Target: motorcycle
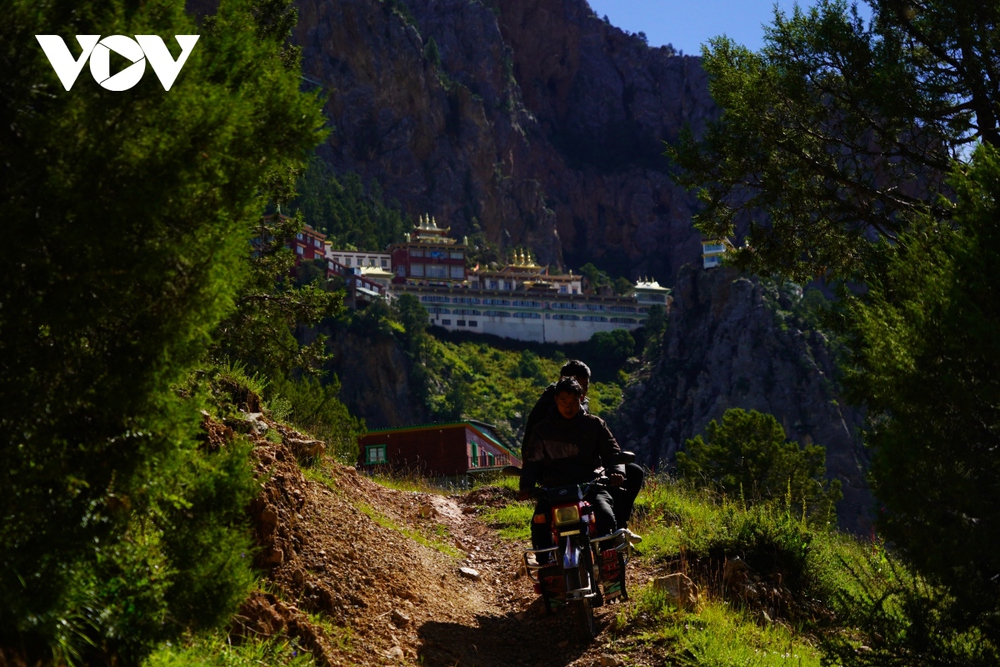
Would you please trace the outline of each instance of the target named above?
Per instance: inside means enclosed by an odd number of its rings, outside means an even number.
[[[548,523],[552,537],[552,547],[526,550],[523,556],[526,570],[543,602],[547,613],[553,613],[558,607],[569,607],[574,609],[582,635],[585,640],[593,639],[597,633],[593,609],[615,598],[628,599],[625,581],[625,568],[632,556],[632,545],[624,528],[607,535],[597,536],[592,507],[586,498],[591,489],[607,487],[607,478],[602,477],[588,483],[547,488],[543,487],[535,493],[536,500],[545,501],[549,512],[533,516],[533,522]],[[514,465],[504,468],[505,475],[520,476],[521,470]],[[635,458],[631,453],[623,453],[619,460],[626,463]]]

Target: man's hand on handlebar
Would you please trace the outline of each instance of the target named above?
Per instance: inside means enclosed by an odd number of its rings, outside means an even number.
[[[624,483],[625,479],[624,475],[617,473],[613,473],[608,476],[609,484],[614,487],[620,486]]]

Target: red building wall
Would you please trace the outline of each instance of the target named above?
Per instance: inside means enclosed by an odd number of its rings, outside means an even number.
[[[394,275],[393,282],[400,283],[410,279],[420,282],[447,282],[464,281],[467,277],[467,272],[465,268],[465,246],[422,244],[418,245],[398,246],[394,247],[391,254]],[[446,276],[438,276],[428,275],[431,267],[441,267]],[[415,263],[422,266],[424,270],[423,275],[414,276],[412,267]],[[453,267],[460,269],[461,275],[452,275]],[[420,251],[421,257],[412,256],[412,250]],[[452,258],[451,253],[460,253],[461,257]]]
[[[363,466],[376,464],[368,460],[368,446],[385,446],[385,465],[415,470],[423,474],[444,476],[467,473],[470,469],[508,465],[520,465],[520,461],[503,448],[483,437],[472,428],[463,424],[437,426],[371,432],[360,438],[359,464]],[[473,443],[478,454],[475,460],[470,460]]]

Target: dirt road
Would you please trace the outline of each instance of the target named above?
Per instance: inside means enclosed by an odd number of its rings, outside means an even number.
[[[264,486],[250,509],[261,549],[254,559],[268,574],[264,592],[256,593],[243,607],[236,632],[249,635],[287,634],[311,652],[322,665],[361,665],[412,664],[472,667],[528,666],[605,666],[624,664],[617,656],[612,624],[620,605],[609,605],[596,611],[601,633],[590,645],[579,641],[570,614],[545,615],[520,564],[520,546],[503,540],[476,515],[483,503],[505,502],[498,490],[454,497],[389,489],[372,482],[351,468],[328,462],[312,469],[309,480],[302,474],[288,443],[299,434],[283,432],[283,443],[274,443],[261,436],[257,441],[258,475]]]

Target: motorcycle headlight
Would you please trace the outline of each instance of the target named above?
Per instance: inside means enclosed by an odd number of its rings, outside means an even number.
[[[554,510],[555,523],[558,526],[574,523],[578,523],[580,519],[579,507],[576,505],[571,505],[569,506],[559,507]]]

